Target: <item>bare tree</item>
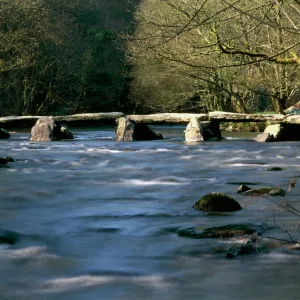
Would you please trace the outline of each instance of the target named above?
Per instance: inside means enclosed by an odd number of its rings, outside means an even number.
[[[173,77],[179,68],[178,79],[193,76],[195,84],[189,90],[185,90],[186,94],[197,93],[200,99],[218,97],[216,103],[223,104],[225,99],[230,99],[235,109],[245,111],[257,97],[265,97],[271,99],[275,110],[281,111],[285,108],[287,99],[298,88],[299,68],[300,60],[297,53],[300,49],[299,21],[300,11],[300,4],[296,1],[267,1],[257,0],[253,1],[237,0],[233,1],[225,0],[193,0],[189,1],[177,0],[144,0],[136,14],[137,28],[136,34],[129,38],[128,55],[129,59],[137,69],[140,63],[147,65],[146,61],[161,60],[173,69]],[[138,90],[137,84],[132,91]],[[217,89],[212,88],[213,83]],[[139,78],[135,77],[137,83]]]

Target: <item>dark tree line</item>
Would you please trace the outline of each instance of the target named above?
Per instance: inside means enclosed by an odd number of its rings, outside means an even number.
[[[106,1],[102,0],[0,0],[0,115],[23,115],[30,114],[34,115],[100,111],[111,111],[117,109],[123,109],[126,104],[127,90],[126,74],[127,68],[124,58],[123,43],[118,37],[120,32],[128,32],[134,9],[135,3],[115,0]]]

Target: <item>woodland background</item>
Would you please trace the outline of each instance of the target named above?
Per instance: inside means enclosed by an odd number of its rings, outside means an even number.
[[[300,60],[300,1],[241,0],[87,0],[0,0],[0,115],[36,115],[115,111],[146,113],[153,112],[204,112],[214,110],[245,112],[283,111],[286,107],[300,100],[299,92],[300,82],[299,70]]]

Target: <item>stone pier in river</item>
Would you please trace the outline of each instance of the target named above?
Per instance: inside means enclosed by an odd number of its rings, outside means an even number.
[[[116,120],[121,117],[125,117],[129,120],[134,121],[136,124],[141,123],[149,125],[167,124],[172,125],[181,124],[188,125],[191,119],[195,118],[201,125],[218,131],[220,122],[266,122],[269,124],[279,124],[283,127],[287,125],[294,124],[293,129],[300,129],[300,115],[267,114],[245,114],[233,113],[216,111],[205,114],[183,113],[166,113],[143,115],[126,115],[122,112],[100,113],[94,113],[58,116],[54,116],[54,120],[59,123],[75,127],[84,126],[116,125]],[[0,127],[5,129],[20,128],[31,128],[41,116],[11,116],[0,118]]]
[[[265,114],[245,114],[222,112],[215,111],[217,112],[211,112],[207,114],[183,113],[164,113],[144,115],[126,115],[121,112],[99,113],[93,113],[69,115],[54,116],[55,121],[72,126],[88,126],[115,125],[118,118],[125,117],[137,123],[142,123],[150,125],[163,124],[183,124],[187,125],[194,116],[200,123],[205,122],[213,122],[217,123],[222,122],[268,122],[277,123],[300,124],[300,115]],[[31,128],[41,116],[9,116],[0,118],[0,126],[7,129],[12,128]]]

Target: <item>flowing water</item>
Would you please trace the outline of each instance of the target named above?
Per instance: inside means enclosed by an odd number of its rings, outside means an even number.
[[[72,130],[76,137],[74,141],[39,143],[29,141],[29,132],[14,133],[9,140],[0,140],[0,156],[10,156],[18,160],[0,168],[0,228],[17,232],[21,238],[13,245],[1,244],[0,249],[0,299],[125,299],[131,300],[144,299],[202,299],[265,299],[298,299],[300,273],[299,264],[300,252],[290,250],[283,246],[271,248],[269,252],[240,256],[233,259],[226,259],[225,252],[214,251],[221,245],[225,249],[230,246],[229,240],[211,239],[202,240],[179,237],[176,231],[190,227],[205,227],[237,223],[268,224],[270,229],[264,234],[288,240],[288,235],[275,227],[274,223],[283,228],[298,228],[299,218],[287,213],[277,214],[278,206],[269,197],[257,197],[251,198],[235,193],[241,181],[252,183],[255,187],[270,186],[287,188],[290,180],[299,176],[300,166],[299,142],[271,143],[256,143],[251,135],[235,136],[231,134],[223,141],[188,145],[184,143],[183,126],[155,127],[165,136],[165,140],[146,142],[116,143],[113,128],[84,129]],[[226,193],[239,201],[243,210],[221,217],[208,215],[191,207],[202,196],[212,191]],[[276,198],[276,202],[287,201],[297,207],[300,186],[296,185],[286,198]],[[268,167],[281,167],[283,171],[269,172],[262,170]]]

